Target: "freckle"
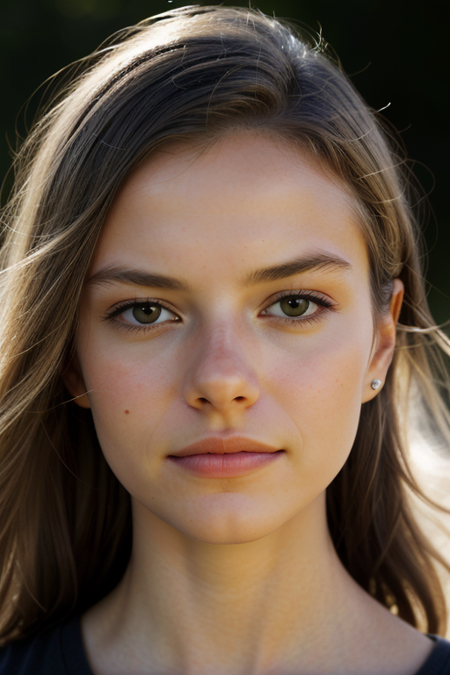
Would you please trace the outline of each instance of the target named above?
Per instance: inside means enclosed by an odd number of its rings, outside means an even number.
[[[125,410],[125,414],[129,414],[130,411],[129,410]]]

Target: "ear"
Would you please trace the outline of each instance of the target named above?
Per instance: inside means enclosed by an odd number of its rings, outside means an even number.
[[[89,408],[91,407],[83,377],[79,360],[76,351],[67,366],[63,369],[62,378],[67,389],[73,398],[74,403],[83,408]]]
[[[393,357],[396,338],[396,327],[403,299],[404,291],[404,287],[403,282],[399,279],[395,279],[388,312],[380,321],[374,341],[375,349],[372,354],[364,384],[363,391],[362,403],[366,402],[374,398],[380,391],[386,379],[387,373]],[[371,387],[374,379],[380,380],[381,384],[379,388],[375,390]]]

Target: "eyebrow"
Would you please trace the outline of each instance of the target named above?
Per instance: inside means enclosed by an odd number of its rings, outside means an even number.
[[[237,284],[239,288],[248,288],[262,283],[266,283],[282,279],[312,270],[327,269],[350,270],[352,265],[341,257],[324,253],[314,253],[293,259],[282,264],[254,271],[240,278]],[[164,289],[184,291],[188,293],[192,292],[188,283],[170,276],[152,273],[136,269],[130,269],[118,266],[107,266],[94,274],[87,280],[86,285],[98,284],[114,282],[125,283],[146,287],[164,288]]]

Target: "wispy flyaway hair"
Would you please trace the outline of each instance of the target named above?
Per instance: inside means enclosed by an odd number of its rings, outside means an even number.
[[[436,567],[445,563],[417,525],[407,496],[411,491],[425,500],[408,464],[409,391],[419,392],[417,400],[445,447],[450,448],[450,420],[445,398],[449,388],[445,357],[450,354],[449,341],[430,316],[425,293],[420,230],[411,203],[415,199],[407,164],[394,133],[364,101],[325,46],[291,24],[249,9],[194,5],[158,15],[113,36],[106,44],[68,71],[48,106],[41,113],[15,159],[15,185],[3,215],[0,290],[0,639],[7,643],[94,604],[117,585],[129,560],[132,536],[130,498],[105,461],[96,436],[90,410],[75,406],[60,377],[72,357],[79,296],[105,216],[126,175],[157,148],[176,139],[191,142],[201,148],[240,127],[289,141],[315,160],[356,198],[358,222],[368,247],[374,320],[388,307],[394,277],[400,277],[405,287],[394,359],[380,395],[363,405],[356,439],[347,463],[327,489],[328,521],[334,545],[346,569],[362,587],[412,625],[436,634],[445,632],[446,607]]]

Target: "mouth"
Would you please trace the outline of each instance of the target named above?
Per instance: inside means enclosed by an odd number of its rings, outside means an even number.
[[[170,454],[169,457],[182,457],[207,454],[220,455],[238,454],[243,453],[258,454],[277,453],[281,449],[259,441],[240,436],[224,437],[209,437],[193,443],[181,449]]]
[[[168,455],[168,459],[178,467],[200,477],[217,478],[229,478],[242,476],[273,463],[286,454],[284,450],[241,437],[232,437],[227,439],[207,439],[187,446],[175,454]]]

